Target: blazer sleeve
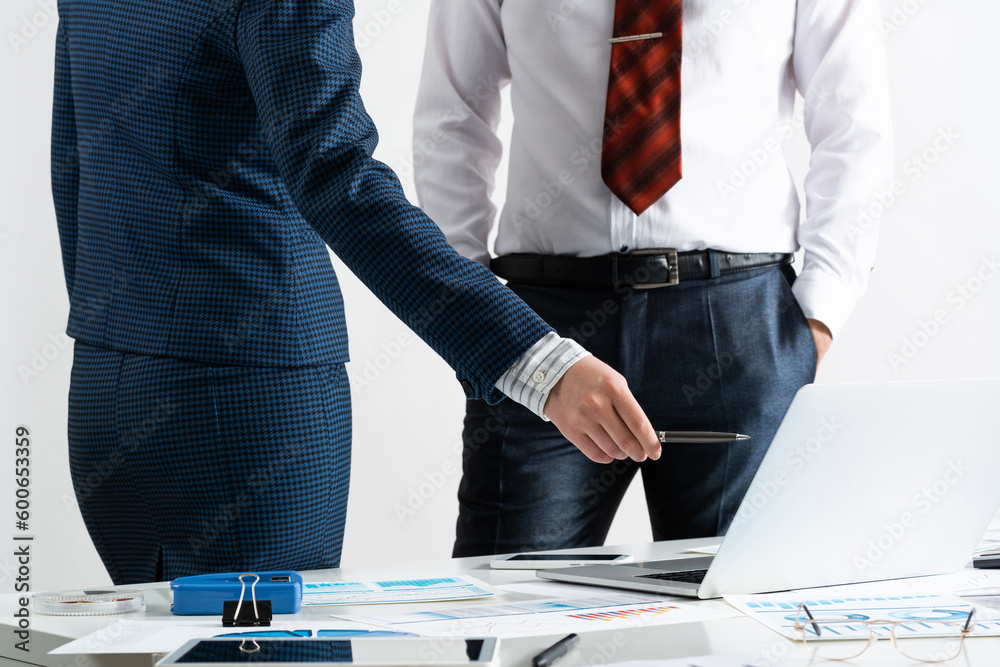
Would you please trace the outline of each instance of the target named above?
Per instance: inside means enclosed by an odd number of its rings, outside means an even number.
[[[77,213],[79,182],[79,163],[77,149],[77,136],[66,31],[64,24],[60,23],[57,33],[56,42],[54,89],[51,144],[51,184],[61,247],[65,279],[68,291],[72,296],[76,259]]]
[[[262,124],[262,130],[281,175],[301,215],[369,289],[455,369],[468,396],[497,402],[503,396],[493,385],[550,327],[481,265],[461,257],[448,244],[442,232],[424,213],[407,201],[393,171],[372,157],[378,134],[359,97],[361,67],[352,32],[353,4],[346,0],[244,0],[237,20],[236,39],[239,54]]]

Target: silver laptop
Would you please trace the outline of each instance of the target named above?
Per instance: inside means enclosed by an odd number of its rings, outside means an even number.
[[[1000,378],[927,382],[806,385],[794,398],[716,556],[542,570],[536,573],[546,579],[703,598],[732,594],[748,594],[945,573],[965,567],[1000,503]]]

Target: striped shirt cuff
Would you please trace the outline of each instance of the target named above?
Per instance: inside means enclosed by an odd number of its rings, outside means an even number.
[[[527,408],[545,421],[549,421],[543,410],[550,391],[574,363],[591,354],[572,339],[562,338],[555,332],[549,332],[532,346],[517,362],[500,377],[495,386],[504,394]]]

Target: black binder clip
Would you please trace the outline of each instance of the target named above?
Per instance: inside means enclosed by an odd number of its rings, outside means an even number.
[[[257,600],[255,592],[256,583],[260,580],[259,576],[253,573],[247,573],[238,577],[242,585],[239,601],[228,600],[223,603],[223,615],[222,620],[223,626],[229,627],[260,626],[269,626],[272,619],[272,609],[270,600]],[[252,575],[255,579],[251,586],[252,605],[243,606],[243,601],[245,594],[246,584],[243,578]]]

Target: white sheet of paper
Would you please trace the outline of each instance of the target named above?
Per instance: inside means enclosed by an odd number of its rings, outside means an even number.
[[[450,576],[446,577],[372,581],[338,582],[308,582],[303,585],[303,606],[375,604],[406,602],[426,602],[480,598],[496,595],[496,589],[482,581],[469,576]]]
[[[755,659],[750,655],[738,654],[723,654],[719,655],[701,656],[661,660],[641,660],[607,663],[604,667],[757,667],[751,662]]]
[[[899,621],[915,621],[895,627],[896,637],[919,636],[941,636],[940,626],[924,624],[918,621],[947,621],[963,624],[973,606],[966,600],[955,596],[930,593],[901,594],[893,592],[851,596],[834,594],[827,587],[806,591],[758,595],[740,595],[724,596],[727,602],[747,615],[785,637],[795,640],[802,639],[802,634],[794,629],[799,604],[805,602],[816,621],[838,621],[835,632],[809,635],[810,641],[836,640],[848,638],[867,639],[873,631],[863,623],[870,620]],[[991,615],[978,608],[974,620],[974,634],[985,636],[1000,635],[1000,621],[991,620]],[[885,624],[873,627],[878,638],[889,638],[892,626]]]
[[[1000,587],[1000,570],[980,570],[969,568],[950,574],[940,575],[826,587],[821,589],[801,589],[795,593],[820,595],[817,591],[821,590],[828,596],[852,596],[897,593],[902,594],[922,594],[933,593],[947,595],[975,589]]]
[[[603,589],[590,586],[544,580],[540,579],[536,581],[520,583],[497,585],[497,589],[506,593],[537,596],[543,598],[580,598],[591,597],[603,591],[614,592],[616,589]],[[660,601],[668,599],[675,599],[674,596],[666,596],[662,594],[636,591],[627,591],[628,595],[644,598],[653,601]]]
[[[689,553],[711,555],[716,555],[722,543],[714,544],[691,548],[683,550],[685,553]]]
[[[68,643],[52,651],[51,654],[95,654],[99,653],[132,654],[170,653],[191,639],[213,637],[242,631],[251,632],[254,628],[226,628],[216,619],[198,622],[170,621],[148,621],[120,620],[109,626]],[[272,621],[271,626],[256,631],[279,630],[331,630],[335,629],[374,630],[380,629],[362,623],[342,620],[338,621]]]
[[[592,593],[589,597],[560,597],[481,605],[466,605],[428,611],[398,612],[358,616],[352,615],[343,618],[396,630],[403,630],[426,636],[479,636],[516,637],[585,632],[589,630],[671,624],[731,617],[730,610],[717,610],[688,605],[676,601],[618,592]]]

